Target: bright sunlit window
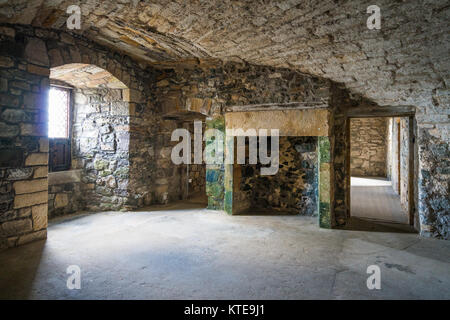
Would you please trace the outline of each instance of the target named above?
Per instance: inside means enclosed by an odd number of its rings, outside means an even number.
[[[70,91],[67,89],[51,86],[49,93],[49,115],[48,134],[49,138],[69,138],[69,119]]]

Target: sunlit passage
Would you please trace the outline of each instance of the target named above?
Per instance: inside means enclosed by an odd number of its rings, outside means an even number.
[[[414,191],[411,187],[413,172],[413,160],[412,156],[410,127],[412,123],[410,119],[404,118],[376,117],[378,118],[355,118],[350,120],[350,132],[351,144],[350,161],[351,177],[350,182],[351,190],[350,194],[351,216],[361,218],[384,222],[413,225],[412,213],[412,195]]]
[[[402,208],[400,204],[400,198],[398,194],[396,194],[392,188],[392,183],[385,178],[365,178],[351,177],[351,208],[352,216],[362,218],[366,218],[388,222],[408,224],[408,215]]]

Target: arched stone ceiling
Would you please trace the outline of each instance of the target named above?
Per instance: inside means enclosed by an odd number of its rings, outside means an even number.
[[[50,73],[50,79],[64,82],[78,88],[96,88],[103,87],[113,89],[127,89],[127,86],[107,71],[99,67],[93,65],[77,63],[73,63],[51,68]]]
[[[128,0],[107,1],[91,0],[78,1],[48,0],[14,0],[0,2],[0,22],[29,24],[51,28],[66,29],[67,6],[79,3],[82,11],[82,31],[76,31],[97,42],[128,54],[136,59],[155,65],[162,65],[192,58],[242,59],[251,63],[291,68],[344,83],[348,88],[382,105],[412,104],[429,108],[443,108],[433,96],[448,95],[450,64],[449,46],[450,28],[450,5],[448,0],[379,0],[375,2],[381,9],[381,30],[369,30],[365,24],[369,15],[366,11],[369,5],[375,4],[373,0],[281,0],[277,1],[261,0],[210,0],[206,1]]]

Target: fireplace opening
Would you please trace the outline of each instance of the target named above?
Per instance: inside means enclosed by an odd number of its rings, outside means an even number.
[[[234,161],[233,170],[233,205],[235,214],[250,215],[305,215],[314,216],[318,214],[318,166],[317,137],[280,136],[279,141],[279,169],[275,175],[261,175],[262,163],[249,164],[249,154],[248,150],[249,144],[248,137],[246,141],[246,159],[245,164],[238,164]],[[270,150],[270,139],[268,139],[268,150]],[[235,147],[235,159],[237,151]]]

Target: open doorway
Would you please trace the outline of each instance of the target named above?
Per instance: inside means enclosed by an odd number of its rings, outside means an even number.
[[[413,190],[414,154],[413,139],[413,117],[373,117],[369,118],[350,118],[350,154],[351,216],[371,221],[407,225],[413,225],[414,221]]]
[[[188,148],[191,158],[189,163],[182,163],[174,165],[173,161],[168,169],[172,171],[171,175],[174,177],[174,184],[171,188],[177,193],[173,200],[177,202],[177,205],[199,208],[206,208],[208,204],[208,198],[206,194],[206,163],[200,159],[200,162],[195,158],[193,150],[199,147],[201,156],[205,146],[205,142],[203,139],[203,134],[206,130],[206,116],[200,112],[186,111],[181,112],[175,112],[168,114],[163,117],[165,127],[169,129],[168,137],[172,134],[175,129],[182,129],[187,130],[187,134],[190,138],[190,142]],[[168,151],[172,152],[173,148],[181,142],[176,139],[171,141],[171,147]],[[172,155],[168,153],[169,160]]]

